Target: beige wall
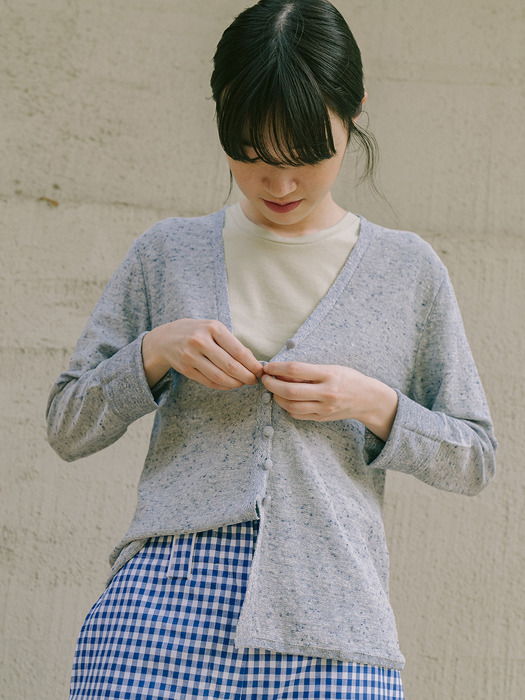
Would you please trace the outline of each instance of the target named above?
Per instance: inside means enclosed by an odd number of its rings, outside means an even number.
[[[109,551],[125,530],[134,507],[135,487],[145,453],[150,417],[133,426],[125,438],[102,453],[66,466],[45,442],[44,409],[51,382],[65,366],[82,327],[105,282],[136,236],[162,216],[201,214],[221,207],[228,191],[227,171],[216,139],[208,83],[212,51],[222,29],[245,4],[245,0],[4,0],[0,7],[2,163],[0,170],[2,332],[0,336],[2,370],[1,591],[1,698],[52,700],[65,697],[75,640],[84,615],[103,589]],[[385,513],[392,563],[392,600],[407,661],[404,680],[408,700],[516,700],[525,697],[524,513],[523,435],[525,329],[523,283],[525,256],[523,203],[524,163],[523,12],[521,0],[396,0],[338,0],[363,50],[369,96],[368,113],[382,150],[381,182],[395,213],[361,189],[355,191],[351,158],[336,190],[339,203],[380,223],[415,230],[432,243],[449,267],[493,413],[501,445],[497,480],[475,500],[443,493],[398,474],[389,474]]]

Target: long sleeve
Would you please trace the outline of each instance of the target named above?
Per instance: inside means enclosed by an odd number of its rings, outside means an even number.
[[[410,397],[397,390],[399,401],[397,414],[390,436],[379,455],[370,465],[375,468],[392,469],[410,474],[431,485],[446,490],[469,495],[477,495],[494,477],[496,444],[491,418],[479,376],[471,353],[450,279],[445,271],[445,278],[440,287],[424,324],[415,361]]]
[[[122,263],[111,278],[87,323],[78,342],[67,371],[59,376],[52,389],[47,405],[48,439],[51,445],[64,460],[71,461],[89,455],[106,447],[122,436],[133,421],[159,407],[173,377],[171,372],[151,390],[144,374],[141,351],[142,338],[150,328],[150,319],[147,292],[136,242]]]

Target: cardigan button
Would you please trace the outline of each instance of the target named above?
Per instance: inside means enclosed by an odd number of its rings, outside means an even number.
[[[270,393],[264,393],[262,396],[262,400],[264,404],[268,404],[271,402],[271,398],[272,398]]]
[[[291,349],[295,348],[296,343],[295,342],[293,339],[287,339],[285,345],[286,349],[290,350]]]
[[[271,501],[271,496],[269,495],[267,496],[265,496],[262,502],[262,505],[265,507],[269,506],[269,505]]]
[[[263,464],[263,468],[268,471],[269,470],[271,470],[273,466],[273,461],[269,458],[265,460]]]
[[[270,438],[273,436],[274,432],[274,430],[272,426],[266,426],[263,431],[263,433],[266,438]]]

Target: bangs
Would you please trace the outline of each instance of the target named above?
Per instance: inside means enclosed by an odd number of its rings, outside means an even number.
[[[246,162],[263,161],[269,164],[293,166],[312,165],[334,156],[336,152],[333,139],[330,116],[324,97],[306,67],[289,66],[285,76],[270,62],[262,62],[263,70],[256,75],[241,74],[224,88],[217,103],[217,123],[220,142],[226,154],[236,161]]]
[[[210,84],[215,105],[219,139],[225,153],[234,160],[248,163],[260,160],[272,165],[294,166],[313,165],[336,155],[332,127],[331,114],[340,119],[347,133],[347,144],[353,137],[366,154],[366,166],[363,177],[370,177],[373,189],[378,190],[372,178],[377,158],[377,144],[372,134],[355,123],[361,112],[365,96],[361,53],[349,26],[339,11],[328,0],[260,0],[241,12],[224,32],[216,48]]]

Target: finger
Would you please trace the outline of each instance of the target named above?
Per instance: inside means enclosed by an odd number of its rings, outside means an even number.
[[[310,421],[325,422],[330,419],[325,418],[327,417],[322,417],[318,414],[314,413],[310,414],[294,414],[290,413],[289,416],[295,420],[302,421]]]
[[[327,411],[325,406],[321,403],[316,401],[310,402],[297,402],[289,401],[274,396],[274,401],[295,420],[312,420],[320,422],[327,422],[339,420],[343,417],[337,411],[329,410]]]
[[[215,344],[203,351],[202,355],[215,367],[227,376],[237,380],[243,384],[254,384],[258,381],[256,375],[242,364],[230,354],[224,350],[221,346]]]
[[[263,371],[262,365],[255,357],[252,352],[241,343],[222,323],[213,329],[212,336],[218,346],[220,346],[228,354],[255,376],[260,377]]]
[[[318,419],[320,415],[320,403],[313,401],[289,401],[280,397],[274,397],[274,401],[294,418],[304,418],[307,416],[315,415]]]
[[[303,421],[315,421],[322,422],[336,420],[336,416],[326,416],[319,412],[320,404],[316,402],[291,402],[278,398],[274,398],[275,402],[289,414],[292,419]]]
[[[253,354],[236,339],[223,324],[218,321],[209,320],[200,323],[196,330],[188,337],[187,347],[182,352],[185,365],[194,366],[208,376],[210,376],[210,368],[206,365],[200,366],[201,358],[205,358],[225,373],[244,384],[256,384],[258,375],[262,374],[262,365],[254,358]],[[234,357],[235,354],[252,367],[252,371]],[[212,379],[215,381],[221,377],[212,372]]]
[[[303,363],[293,361],[291,362],[271,362],[265,365],[263,369],[265,374],[277,376],[288,381],[317,382],[322,381],[326,375],[326,371],[323,365],[318,365]]]
[[[264,374],[261,378],[263,385],[274,395],[290,401],[316,401],[318,389],[316,385],[308,382],[290,381],[286,379],[281,379],[271,375]]]
[[[247,383],[252,383],[257,381],[255,377],[244,368],[243,369],[246,374],[247,381],[244,381],[238,377],[233,376],[225,371],[214,362],[204,355],[203,355],[196,360],[194,366],[194,370],[207,379],[208,381],[225,389],[229,389],[238,388]]]
[[[194,368],[191,372],[186,375],[189,379],[196,381],[201,384],[209,388],[216,390],[226,391],[236,387],[227,386],[220,384],[214,382]]]

